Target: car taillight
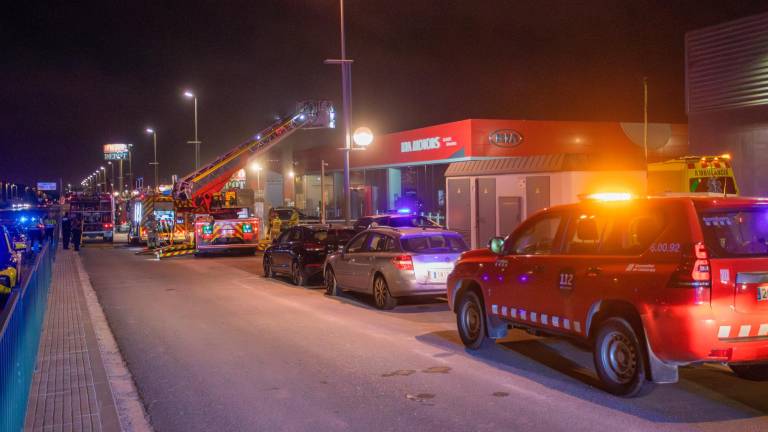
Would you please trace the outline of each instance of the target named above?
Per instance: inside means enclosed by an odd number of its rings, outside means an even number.
[[[107,223],[103,224],[103,225],[105,229],[109,229],[113,227],[113,224],[109,223]]]
[[[669,286],[675,288],[690,288],[694,289],[694,300],[695,304],[702,304],[709,303],[710,299],[711,277],[711,269],[708,251],[706,247],[703,243],[697,243],[693,245],[693,253],[687,252],[683,252],[681,264],[678,267],[670,280]]]
[[[412,257],[409,255],[400,255],[393,257],[392,261],[394,265],[398,270],[405,271],[413,271],[414,269]]]
[[[305,243],[304,247],[306,251],[314,251],[312,252],[324,251],[326,248],[322,244],[318,243]]]

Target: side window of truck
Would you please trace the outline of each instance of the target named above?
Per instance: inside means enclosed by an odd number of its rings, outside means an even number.
[[[512,254],[525,255],[545,255],[552,254],[557,243],[557,239],[563,217],[561,214],[553,213],[555,214],[545,214],[530,222],[522,231],[518,232],[508,240],[505,250]]]
[[[666,214],[659,208],[644,208],[614,217],[608,226],[600,252],[605,255],[639,255],[646,251],[659,236],[666,226]]]

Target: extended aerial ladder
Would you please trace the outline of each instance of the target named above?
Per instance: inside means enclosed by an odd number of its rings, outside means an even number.
[[[216,209],[213,197],[220,192],[236,172],[245,167],[250,159],[266,152],[299,129],[334,128],[335,115],[332,103],[326,100],[311,100],[298,103],[294,112],[281,118],[246,141],[204,166],[185,176],[175,183],[172,194],[176,211],[185,213],[185,225],[195,238],[195,242],[184,245],[174,246],[156,252],[158,258],[181,255],[189,253],[199,253],[203,250],[227,249],[242,246],[247,246],[258,240],[250,219],[233,220],[228,208]]]
[[[174,185],[173,194],[175,200],[186,204],[191,208],[202,209],[209,213],[212,194],[221,190],[231,177],[240,169],[244,167],[249,159],[256,155],[267,151],[299,129],[325,128],[334,127],[335,115],[331,101],[323,100],[313,100],[299,103],[295,112],[280,119],[257,134],[207,165],[198,169],[182,178]]]

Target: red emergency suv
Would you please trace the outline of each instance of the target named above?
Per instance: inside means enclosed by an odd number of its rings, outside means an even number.
[[[740,377],[755,380],[768,380],[768,200],[743,198],[679,197],[628,199],[614,195],[544,210],[533,215],[505,239],[493,238],[488,248],[464,252],[448,279],[448,297],[463,343],[472,350],[480,347],[487,338],[503,338],[510,327],[524,328],[534,333],[564,336],[591,347],[597,372],[607,392],[628,397],[637,395],[647,382],[669,383],[678,381],[678,366],[706,362],[726,363]]]

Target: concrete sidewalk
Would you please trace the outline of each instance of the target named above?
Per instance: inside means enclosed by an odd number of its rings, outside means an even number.
[[[58,251],[34,375],[29,397],[25,431],[139,431],[151,429],[145,418],[131,379],[116,347],[113,339],[80,261],[78,254],[70,250]]]

